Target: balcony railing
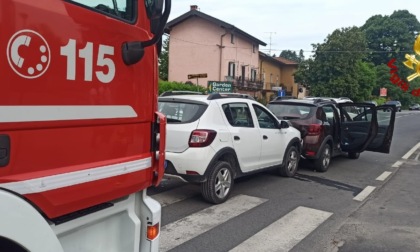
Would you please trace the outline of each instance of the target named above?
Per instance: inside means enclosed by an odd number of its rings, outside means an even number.
[[[233,83],[233,87],[240,89],[251,90],[262,90],[263,88],[263,82],[257,79],[246,78],[242,78],[241,76],[233,78],[229,76],[226,76],[226,80],[228,81],[232,81]]]

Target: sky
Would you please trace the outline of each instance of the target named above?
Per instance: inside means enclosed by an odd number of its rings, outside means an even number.
[[[303,49],[307,58],[311,55],[312,48],[311,44],[323,42],[325,38],[335,30],[343,27],[362,26],[372,15],[390,15],[396,10],[407,10],[420,20],[420,8],[417,0],[334,0],[223,0],[172,0],[172,7],[169,21],[189,11],[191,5],[197,5],[200,11],[233,25],[267,44],[265,47],[260,46],[260,51],[273,54],[279,55],[282,50],[298,50]]]

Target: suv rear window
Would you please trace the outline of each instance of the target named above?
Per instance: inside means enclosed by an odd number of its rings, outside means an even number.
[[[268,109],[275,114],[278,119],[286,120],[295,119],[306,119],[310,117],[312,113],[316,110],[316,107],[312,106],[305,105],[299,104],[279,104],[273,103],[267,105]]]
[[[159,101],[158,106],[159,112],[165,114],[167,118],[167,123],[189,123],[199,119],[206,109],[208,105],[192,103],[177,102]]]

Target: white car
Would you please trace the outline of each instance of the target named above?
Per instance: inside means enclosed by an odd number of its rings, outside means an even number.
[[[299,131],[291,126],[285,121],[280,121],[264,106],[246,95],[234,94],[185,95],[181,94],[176,95],[167,93],[159,98],[159,110],[167,116],[166,155],[167,167],[165,173],[182,177],[186,181],[200,184],[203,197],[209,202],[217,204],[226,201],[232,190],[235,179],[241,176],[266,169],[277,169],[279,175],[290,177],[295,175],[298,167],[301,145],[301,136]]]

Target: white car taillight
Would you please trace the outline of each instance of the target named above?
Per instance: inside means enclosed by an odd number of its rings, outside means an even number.
[[[189,142],[189,147],[205,147],[211,144],[215,138],[217,134],[217,132],[212,130],[194,130],[191,134]]]

